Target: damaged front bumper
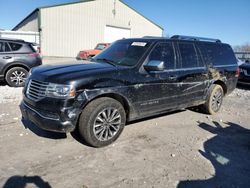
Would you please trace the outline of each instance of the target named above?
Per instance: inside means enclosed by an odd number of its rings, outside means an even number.
[[[42,129],[55,132],[62,132],[60,133],[72,132],[75,128],[77,123],[78,115],[68,109],[63,109],[61,114],[60,115],[46,111],[35,109],[29,105],[22,101],[20,105],[20,109],[22,114],[22,117],[26,120],[30,121]],[[64,115],[62,117],[62,114],[66,114]]]

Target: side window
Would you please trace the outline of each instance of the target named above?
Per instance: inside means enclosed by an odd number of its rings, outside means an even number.
[[[194,44],[190,43],[179,43],[179,47],[182,63],[182,67],[180,68],[188,68],[199,67],[198,54],[197,56],[196,50]]]
[[[0,52],[4,52],[4,43],[2,42],[0,42]]]
[[[168,42],[170,43],[161,43],[156,46],[151,53],[149,57],[149,61],[153,60],[162,61],[164,62],[165,68],[166,69],[175,69],[175,57],[173,48],[172,43]]]
[[[211,43],[211,44],[206,43],[203,44],[199,44],[199,47],[202,53],[207,64],[219,65],[234,64],[236,63],[236,60],[232,49],[229,45],[221,44],[215,44]]]
[[[18,51],[22,46],[21,44],[16,43],[12,43],[10,42],[9,44],[13,52],[14,51]]]
[[[0,42],[0,52],[7,52],[11,51],[11,50],[8,44],[4,42]]]

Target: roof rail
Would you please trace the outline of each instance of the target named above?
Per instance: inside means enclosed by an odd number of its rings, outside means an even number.
[[[179,35],[175,35],[170,38],[172,39],[187,40],[197,41],[201,41],[214,42],[221,43],[221,40],[217,39],[207,38],[202,37],[188,36]]]
[[[141,38],[146,38],[155,39],[164,38],[166,37],[158,36],[144,36]]]

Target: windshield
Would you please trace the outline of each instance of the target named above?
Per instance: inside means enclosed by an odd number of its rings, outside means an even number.
[[[93,58],[94,61],[98,61],[105,60],[106,62],[109,61],[116,65],[125,66],[132,66],[136,65],[138,61],[149,47],[150,46],[150,42],[145,42],[126,40],[121,40],[123,41],[118,41],[112,44],[111,46],[101,53]]]
[[[94,48],[97,50],[101,50],[105,49],[106,45],[104,44],[99,44]]]

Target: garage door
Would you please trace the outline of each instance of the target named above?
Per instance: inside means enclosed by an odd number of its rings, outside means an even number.
[[[109,26],[106,26],[105,28],[104,37],[104,41],[107,43],[111,43],[119,39],[126,38],[130,38],[131,34],[131,33],[130,29],[121,28]]]

